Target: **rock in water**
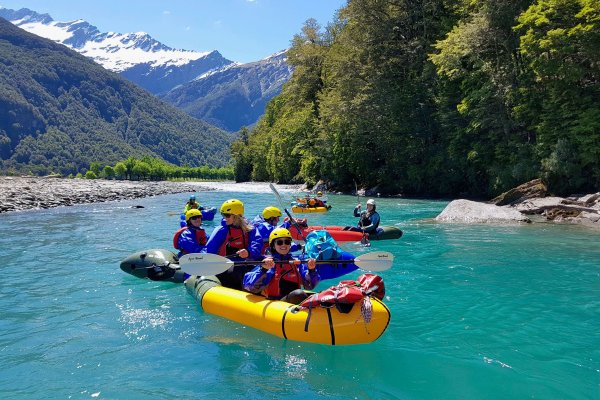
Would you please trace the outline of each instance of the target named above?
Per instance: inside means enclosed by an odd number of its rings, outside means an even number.
[[[516,210],[489,204],[461,199],[455,200],[448,204],[444,210],[436,217],[436,221],[445,222],[472,223],[495,223],[504,222],[508,223],[515,222],[532,222]]]

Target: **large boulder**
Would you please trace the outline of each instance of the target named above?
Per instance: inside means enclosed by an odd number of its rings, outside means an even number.
[[[462,199],[451,201],[442,212],[436,217],[436,221],[445,222],[474,223],[510,223],[531,222],[528,218],[515,209]]]

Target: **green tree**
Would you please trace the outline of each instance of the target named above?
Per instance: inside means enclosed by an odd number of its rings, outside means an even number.
[[[600,72],[600,3],[596,0],[538,0],[519,17],[516,29],[521,34],[519,51],[527,67],[523,75],[523,82],[520,86],[520,103],[516,108],[519,116],[535,132],[537,140],[537,154],[541,159],[542,173],[548,180],[551,190],[564,194],[582,191],[593,191],[600,187]]]

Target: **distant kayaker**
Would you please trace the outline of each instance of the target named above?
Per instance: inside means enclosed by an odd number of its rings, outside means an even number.
[[[205,248],[207,241],[206,233],[202,227],[202,215],[200,210],[192,209],[185,214],[187,225],[176,232],[173,239],[173,244],[175,248],[179,250],[178,258],[179,257],[184,254],[202,252]]]
[[[354,209],[354,216],[360,218],[357,227],[347,226],[343,230],[348,230],[368,233],[371,234],[376,234],[380,221],[380,216],[376,209],[376,204],[374,199],[369,199],[366,204],[367,204],[367,210],[361,211],[361,204],[359,203]]]
[[[221,214],[223,218],[220,226],[214,229],[208,240],[206,247],[206,252],[216,254],[227,257],[233,261],[252,260],[262,260],[261,252],[263,245],[261,236],[257,229],[248,222],[244,216],[244,205],[239,199],[231,199],[224,202],[220,209]],[[222,273],[217,275],[223,286],[241,290],[244,274],[254,267],[251,265],[237,265]]]
[[[203,210],[203,207],[197,202],[196,197],[195,195],[191,195],[189,199],[184,208],[184,213],[187,213],[189,210],[194,209]]]
[[[312,258],[297,264],[290,264],[294,259],[290,253],[292,242],[292,237],[290,231],[284,228],[278,228],[273,230],[269,237],[269,250],[262,264],[257,266],[244,276],[244,289],[252,293],[261,294],[270,299],[275,299],[298,304],[309,296],[302,288],[310,290],[317,286],[320,281],[320,277],[316,267],[316,260]]]

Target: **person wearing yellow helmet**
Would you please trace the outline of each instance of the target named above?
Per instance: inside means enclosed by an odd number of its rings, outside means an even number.
[[[244,216],[244,203],[237,199],[229,199],[223,203],[220,209],[222,217],[221,226],[214,229],[209,238],[206,245],[206,252],[228,257],[233,261],[250,260],[261,260],[262,239],[257,229],[248,222]],[[250,270],[253,266],[238,265],[225,272],[217,275],[220,280],[222,285],[228,287],[241,290],[244,274]]]
[[[289,302],[297,305],[309,295],[302,288],[309,290],[315,288],[320,281],[320,277],[316,267],[316,260],[312,258],[305,261],[295,260],[290,253],[293,241],[290,231],[285,228],[275,228],[269,236],[269,252],[261,265],[255,267],[249,272],[245,274],[243,283],[244,289],[252,293],[261,294],[270,299],[276,299]]]
[[[256,227],[262,238],[263,244],[262,254],[264,255],[269,246],[269,237],[272,231],[278,227],[282,227],[287,229],[291,229],[291,223],[287,217],[283,223],[279,224],[282,214],[279,208],[273,206],[269,206],[263,209],[262,213],[258,215],[253,219],[252,224]],[[294,252],[301,249],[301,247],[293,242],[291,251]],[[300,221],[296,222],[300,224],[302,223],[307,224],[304,219]]]
[[[179,250],[179,257],[184,254],[193,253],[198,253],[203,251],[207,242],[206,234],[202,226],[202,215],[200,210],[196,209],[191,209],[185,214],[186,226],[181,228],[174,234],[173,241],[173,246]]]

